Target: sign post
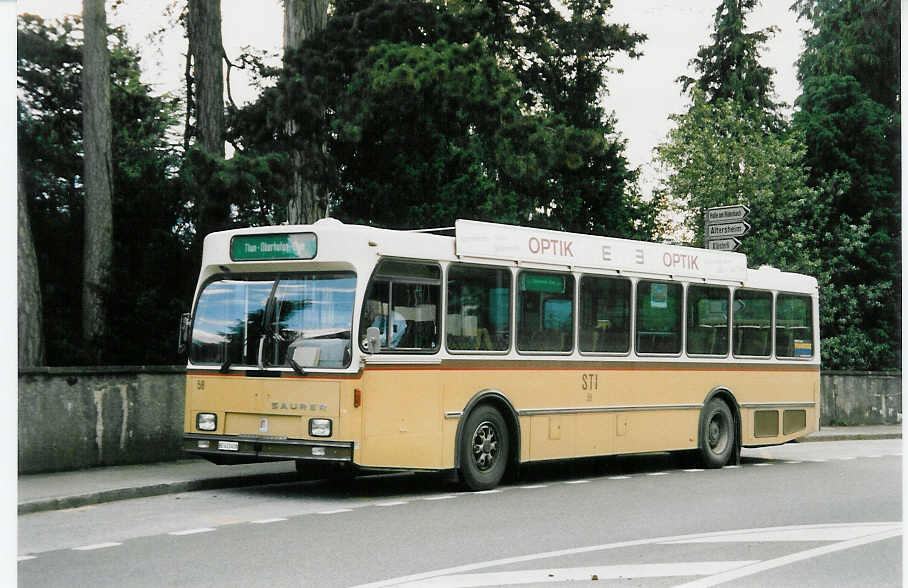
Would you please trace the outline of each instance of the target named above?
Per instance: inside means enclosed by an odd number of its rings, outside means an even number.
[[[744,220],[751,210],[746,205],[733,205],[708,208],[705,215],[705,225],[704,238],[707,249],[727,251],[735,251],[740,247],[741,241],[735,237],[741,237],[750,233],[751,225]]]

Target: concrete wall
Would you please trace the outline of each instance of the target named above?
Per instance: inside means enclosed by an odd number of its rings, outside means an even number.
[[[901,372],[830,372],[823,371],[821,377],[821,426],[841,426],[887,424],[901,424],[902,401],[901,392]]]
[[[18,382],[18,464],[20,474],[78,469],[96,466],[132,464],[174,460],[183,457],[180,450],[183,421],[185,382],[184,367],[41,368],[20,371]],[[901,374],[897,372],[822,372],[821,426],[901,423]]]
[[[18,381],[18,467],[20,474],[77,469],[95,466],[132,464],[181,459],[181,437],[183,425],[185,382],[185,367],[160,366],[156,367],[44,368],[20,370]]]

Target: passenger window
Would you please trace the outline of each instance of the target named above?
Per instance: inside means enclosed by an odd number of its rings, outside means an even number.
[[[734,294],[733,313],[733,352],[735,356],[758,357],[769,357],[771,353],[772,294],[768,292],[745,290],[736,290]]]
[[[439,333],[440,268],[436,265],[391,260],[381,262],[376,270],[365,298],[360,325],[360,342],[365,338],[366,330],[372,326],[379,328],[382,351],[434,352],[438,349]]]
[[[446,339],[448,349],[455,351],[506,351],[510,346],[510,321],[511,275],[508,269],[473,266],[453,265],[448,269],[447,288]]]
[[[729,321],[729,289],[722,287],[692,285],[687,288],[687,320],[686,341],[688,354],[695,355],[705,355],[724,356],[728,354]]]
[[[636,325],[636,348],[638,353],[651,354],[680,354],[682,346],[682,307],[683,289],[681,285],[676,283],[642,281],[637,284]]]
[[[580,319],[579,331],[580,347],[581,352],[598,353],[625,353],[629,351],[630,344],[631,284],[627,279],[593,276],[582,276],[580,283],[579,305]]]
[[[520,272],[517,305],[517,348],[521,351],[569,352],[573,346],[573,303],[574,279],[572,275],[538,272]]]
[[[776,356],[788,358],[813,358],[812,302],[810,297],[784,294],[778,294],[776,304]]]

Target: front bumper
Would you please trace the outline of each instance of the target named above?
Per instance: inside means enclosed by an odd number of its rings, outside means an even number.
[[[216,435],[183,433],[183,450],[188,453],[209,459],[222,459],[247,462],[303,459],[340,462],[353,462],[353,442],[347,442],[275,438],[233,435]]]

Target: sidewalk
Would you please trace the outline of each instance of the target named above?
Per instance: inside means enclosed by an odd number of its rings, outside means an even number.
[[[173,462],[94,468],[76,471],[44,474],[20,475],[18,479],[18,514],[63,509],[112,501],[190,491],[289,482],[297,480],[294,463],[289,461],[229,466],[218,466],[204,460],[191,459]],[[833,427],[824,428],[799,441],[827,441],[901,438],[901,425],[885,426]]]

